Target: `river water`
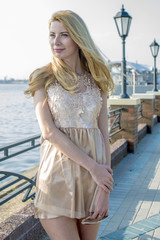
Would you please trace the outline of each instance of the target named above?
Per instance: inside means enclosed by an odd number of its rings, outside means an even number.
[[[27,99],[24,95],[23,91],[27,88],[27,84],[0,84],[0,146],[24,139],[34,135],[40,133],[40,131],[37,120],[35,114],[34,109],[33,98]],[[39,147],[33,150],[13,158],[4,162],[0,163],[0,170],[14,171],[18,173],[25,171],[39,164]],[[153,89],[153,86],[136,86],[136,93],[144,93]],[[119,95],[121,91],[121,86],[116,86],[114,93],[115,95]],[[132,96],[133,91],[133,87],[127,85],[127,93]]]
[[[24,139],[34,135],[40,133],[40,131],[37,120],[35,114],[34,109],[33,98],[27,99],[24,95],[23,91],[27,88],[27,84],[0,84],[0,142],[0,146]],[[0,169],[8,171],[14,171],[18,173],[25,171],[33,167],[39,163],[39,150],[38,148],[28,152],[0,163]]]

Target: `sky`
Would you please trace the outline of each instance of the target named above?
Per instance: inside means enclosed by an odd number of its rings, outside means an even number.
[[[126,10],[132,17],[132,21],[129,34],[126,40],[126,60],[152,66],[153,64],[153,59],[149,46],[155,38],[160,45],[160,0],[78,0],[0,0],[0,79],[6,78],[27,79],[32,71],[50,62],[52,58],[49,42],[48,25],[51,14],[59,10],[72,10],[81,16],[87,25],[92,37],[97,45],[108,58],[110,61],[121,61],[122,57],[122,46],[121,39],[118,34],[115,23],[113,18],[121,8],[123,3]],[[157,61],[157,67],[160,68],[160,52]]]

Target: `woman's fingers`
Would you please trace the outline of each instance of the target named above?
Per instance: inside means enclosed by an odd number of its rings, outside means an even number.
[[[113,186],[112,188],[113,184],[109,184],[107,183],[105,184],[98,185],[107,193],[111,193],[109,192],[113,190]]]
[[[104,182],[103,181],[98,185],[101,187],[106,191],[104,192],[110,193],[108,192],[113,190],[113,181],[112,180],[108,180]]]
[[[113,183],[109,182],[110,183],[106,182],[104,185],[110,190],[112,191],[113,189]]]
[[[92,171],[91,174],[97,184],[98,185],[104,189],[104,192],[105,190],[108,194],[108,190],[106,189],[113,190],[113,182],[112,171],[110,167],[105,165],[98,165],[95,172],[95,169],[93,173]]]
[[[90,218],[96,221],[101,220],[107,217],[108,216],[109,206],[109,194],[106,194],[107,191],[110,192],[108,188],[106,186],[102,186],[104,187],[104,190],[101,189],[103,188],[99,188],[99,190],[98,190],[94,204],[94,212],[92,212],[90,216],[92,217]]]
[[[103,189],[104,189],[104,191],[108,193],[113,190],[113,189],[112,185],[108,184],[100,184],[102,185],[98,185]]]
[[[108,211],[105,213],[105,217],[108,217],[109,215]]]
[[[95,211],[91,217],[91,219],[97,219],[98,213],[96,212]]]
[[[95,219],[100,220],[108,216],[108,211],[107,214],[104,210],[104,212],[95,211],[91,216],[91,219]]]
[[[111,174],[108,175],[108,180],[113,183],[114,182],[113,178]],[[108,174],[108,173],[107,172],[107,174]]]
[[[103,186],[100,186],[105,192],[109,194],[110,192],[110,191],[105,185],[101,185]]]
[[[113,176],[113,171],[109,166],[105,165],[108,172]]]

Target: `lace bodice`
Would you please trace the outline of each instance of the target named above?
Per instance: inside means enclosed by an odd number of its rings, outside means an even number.
[[[69,127],[80,128],[97,128],[97,122],[101,107],[102,103],[102,100],[99,88],[90,74],[85,74],[81,80],[79,85],[82,90],[78,90],[77,93],[73,94],[63,88],[58,81],[50,85],[47,90],[48,94],[48,103],[55,123],[58,128],[60,127],[65,128]]]

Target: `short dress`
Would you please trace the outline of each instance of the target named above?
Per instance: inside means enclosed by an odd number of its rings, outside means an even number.
[[[94,212],[95,206],[95,200],[98,187],[89,172],[64,154],[47,140],[42,139],[40,150],[40,163],[37,176],[36,187],[36,194],[34,202],[35,210],[35,218],[45,219],[46,218],[55,218],[61,216],[80,219],[88,216],[90,212]],[[50,85],[47,90],[48,94],[48,104],[56,127],[65,134],[75,144],[95,161],[101,164],[106,164],[106,155],[104,139],[102,134],[98,126],[98,119],[102,105],[102,100],[100,90],[90,73],[88,73],[83,76],[83,83],[86,89],[82,92],[73,94],[62,87],[58,81]]]

